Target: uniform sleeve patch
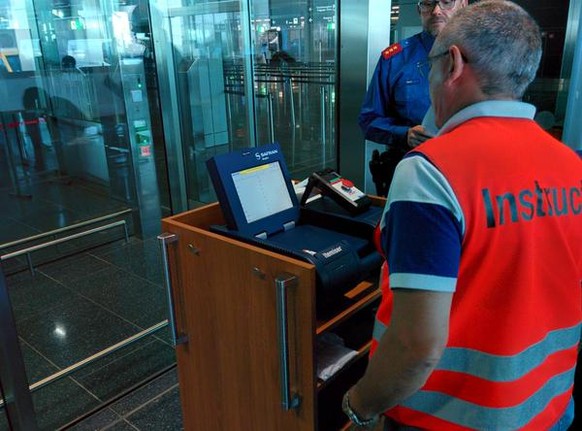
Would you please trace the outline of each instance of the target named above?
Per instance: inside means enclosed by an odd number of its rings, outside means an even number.
[[[399,43],[394,43],[385,49],[382,53],[382,55],[385,60],[390,58],[394,56],[396,54],[402,51],[403,49],[402,45]]]

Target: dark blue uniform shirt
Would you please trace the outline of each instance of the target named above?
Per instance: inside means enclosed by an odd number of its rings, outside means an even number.
[[[427,70],[421,73],[419,64],[425,64],[430,50],[434,42],[433,36],[426,32],[422,32],[391,46],[384,50],[378,62],[359,115],[359,124],[363,131],[366,139],[379,143],[402,148],[406,147],[406,135],[409,127],[421,124],[422,120],[430,105],[430,101]]]

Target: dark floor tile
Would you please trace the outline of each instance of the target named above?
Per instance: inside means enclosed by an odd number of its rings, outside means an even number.
[[[31,188],[33,194],[40,196],[47,201],[58,202],[65,207],[75,211],[81,212],[91,217],[95,217],[127,208],[127,204],[109,196],[107,188],[100,188],[92,187],[87,183],[78,179],[68,177],[61,180],[57,180],[34,184]]]
[[[175,363],[175,354],[174,349],[148,336],[147,345],[145,340],[137,347],[129,346],[90,365],[77,372],[73,375],[74,379],[102,400],[106,401],[133,387]]]
[[[27,225],[29,224],[24,222],[23,218],[35,214],[42,214],[43,211],[54,212],[63,208],[57,203],[46,202],[45,200],[36,198],[33,196],[29,199],[22,198],[15,196],[9,192],[2,192],[0,195],[0,209],[3,216],[18,220]]]
[[[24,223],[43,232],[59,229],[82,221],[88,219],[87,214],[81,211],[69,209],[60,205],[53,209],[41,208],[20,217],[20,220]]]
[[[166,311],[164,291],[145,280],[161,284],[161,273],[157,241],[148,243],[132,238],[130,245],[118,240],[125,237],[120,226],[31,253],[38,274],[33,278],[28,272],[26,258],[19,257],[3,262],[2,267],[11,274],[9,283],[29,383],[33,384],[68,366],[140,331],[129,319],[145,327],[165,318]],[[33,398],[41,429],[54,430],[98,406],[102,401],[122,392],[148,376],[176,362],[174,349],[166,342],[168,332],[166,328],[83,368],[72,375],[52,383],[34,393]],[[22,191],[30,194],[30,200],[11,196],[13,189],[4,169],[0,169],[0,244],[121,210],[128,205],[109,195],[106,187],[98,187],[77,179],[67,177],[57,178],[54,172],[31,176],[22,171]],[[110,410],[86,422],[85,429],[137,430],[132,426]],[[94,254],[90,257],[78,250],[99,250],[104,254],[109,254],[111,263],[135,275],[128,278],[122,275],[122,271],[109,271],[103,283],[91,283],[97,273],[111,266]],[[88,288],[82,293],[94,299],[80,298],[66,288],[82,289],[86,282]],[[115,299],[108,304],[112,310],[105,309],[107,302],[100,288]],[[126,216],[129,233],[133,232],[132,216]],[[0,408],[0,430],[7,428]],[[125,283],[126,291],[109,283]],[[114,243],[107,251],[103,243]],[[121,244],[125,245],[123,252],[117,251]],[[62,259],[74,252],[76,257]],[[93,301],[103,302],[103,307]]]
[[[141,430],[172,431],[183,430],[182,419],[182,414],[178,387],[177,386],[164,394],[145,404],[131,415],[127,417],[128,422]]]
[[[49,310],[54,307],[61,304],[70,297],[77,295],[59,283],[49,278],[41,273],[37,273],[33,276],[28,271],[8,276],[7,281],[9,293],[15,319],[18,322],[22,321],[31,317],[37,313]]]
[[[102,187],[100,192],[93,188],[86,186],[87,183],[80,180],[54,181],[48,180],[31,184],[29,188],[33,199],[21,199],[17,202],[5,193],[0,195],[0,214],[6,217],[11,216],[11,220],[16,220],[19,224],[10,229],[0,227],[0,244],[4,238],[14,239],[26,237],[34,233],[43,232],[120,211],[129,208],[127,204],[107,195],[107,189]],[[121,233],[121,228],[117,228],[118,232]],[[25,232],[19,232],[24,228]]]
[[[54,430],[95,408],[99,405],[100,401],[93,397],[83,388],[69,378],[64,378],[40,389],[32,394],[33,402],[38,423],[40,430]]]
[[[114,425],[118,422],[122,422],[126,424],[120,416],[110,409],[105,409],[72,426],[68,429],[72,431],[93,431],[102,430]]]
[[[157,238],[151,238],[140,242],[128,244],[111,251],[98,255],[102,258],[121,268],[147,279],[156,284],[163,285],[163,277],[161,263],[160,247]]]
[[[103,431],[134,431],[139,430],[130,424],[125,420],[121,420],[121,421],[116,422],[109,426],[104,429]]]
[[[34,228],[15,219],[7,217],[0,217],[0,245],[3,245],[7,243],[32,236],[40,233],[40,230]],[[6,249],[2,248],[0,252],[3,255],[19,249],[17,248]]]
[[[22,245],[18,248],[11,249],[10,252],[20,250],[29,247],[50,243],[57,239],[65,239],[65,241],[57,244],[51,244],[46,247],[31,252],[30,257],[33,267],[38,268],[42,265],[76,255],[80,255],[84,252],[99,246],[123,239],[125,239],[125,232],[122,226],[118,225],[102,231],[92,232],[86,235],[73,238],[73,236],[103,224],[101,224],[66,231],[56,236],[52,235],[28,242]],[[29,270],[26,255],[21,255],[4,261],[3,264],[6,273],[12,273]],[[128,234],[132,234],[131,233],[128,226]]]
[[[70,287],[74,290],[81,279],[87,279],[91,277],[96,273],[100,271],[111,267],[111,265],[103,260],[95,257],[87,253],[82,253],[70,256],[51,263],[39,266],[37,271],[50,277],[58,281],[64,285]]]
[[[91,229],[102,228],[105,230],[96,231],[74,239],[68,240],[65,244],[71,249],[78,251],[84,251],[93,249],[100,246],[121,240],[125,241],[125,230],[123,225],[115,225],[112,227],[105,227],[122,220],[112,220],[100,222],[96,224],[84,227],[74,232],[70,232],[69,235],[78,233]],[[132,234],[129,224],[126,224],[128,235]]]
[[[83,279],[77,282],[75,288],[77,292],[128,320],[145,329],[167,319],[168,311],[166,293],[161,287],[130,273],[112,266]]]
[[[65,424],[98,406],[101,401],[92,395],[73,380],[69,378],[64,378],[53,382],[33,392],[32,396],[39,427],[44,430],[53,430]],[[24,344],[23,351],[28,378],[31,384],[50,376],[58,370],[29,347]]]
[[[53,262],[64,257],[72,254],[73,252],[67,245],[63,244],[59,244],[59,245],[42,248],[31,253],[31,259],[33,267],[36,270],[41,267],[42,264]],[[45,243],[51,240],[49,239],[39,240],[38,243]]]
[[[61,368],[67,367],[131,336],[138,332],[138,328],[86,299],[74,297],[67,300],[60,305],[42,313],[38,313],[35,317],[18,323],[19,336],[45,357]]]
[[[50,376],[60,370],[55,365],[35,351],[28,345],[21,341],[20,346],[23,357],[27,379],[30,386]]]
[[[82,253],[83,249],[74,243],[78,240],[67,241],[55,244],[49,245],[45,248],[33,252],[32,257],[34,266],[37,268],[46,263],[52,262],[72,255],[76,253]],[[64,234],[57,237],[47,237],[41,241],[45,244],[51,242],[55,239],[65,238],[68,235]]]
[[[135,410],[178,384],[177,369],[173,368],[146,385],[136,390],[111,406],[112,409],[121,415],[128,415]]]
[[[92,249],[89,253],[95,256],[103,258],[107,255],[116,252],[119,248],[128,247],[143,243],[143,240],[135,236],[130,236],[128,241],[126,243],[125,239],[119,239],[115,241],[97,246]]]
[[[173,344],[171,330],[169,326],[168,326],[155,333],[157,334],[155,336],[155,337],[166,344],[172,346]]]
[[[28,265],[25,258],[15,257],[1,262],[2,269],[5,275],[13,274],[24,271],[28,270]]]
[[[30,189],[35,195],[40,196],[47,200],[58,201],[64,200],[69,193],[74,193],[78,186],[82,184],[81,181],[66,175],[60,175],[56,172],[49,176],[45,177],[45,181],[38,181],[31,184]],[[86,193],[83,187],[79,193]]]

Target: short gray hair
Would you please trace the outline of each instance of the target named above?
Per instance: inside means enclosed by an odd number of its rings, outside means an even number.
[[[436,50],[443,51],[455,44],[460,48],[478,77],[482,92],[488,96],[508,96],[518,100],[522,97],[527,87],[534,79],[539,65],[542,49],[541,34],[537,23],[524,9],[512,2],[503,0],[484,0],[457,11],[437,37],[435,44]]]

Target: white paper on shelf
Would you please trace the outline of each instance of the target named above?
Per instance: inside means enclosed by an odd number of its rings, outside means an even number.
[[[328,379],[344,367],[351,359],[357,355],[357,351],[347,348],[341,338],[335,334],[331,333],[325,333],[317,339],[316,347],[317,367],[317,377],[325,382]]]

